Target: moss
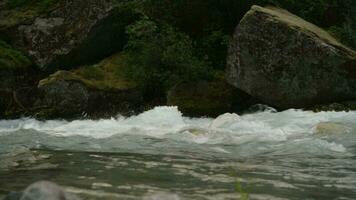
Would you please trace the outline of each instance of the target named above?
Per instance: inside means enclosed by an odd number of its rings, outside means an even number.
[[[0,69],[14,69],[25,68],[31,66],[31,61],[25,56],[20,52],[14,49],[10,46],[4,42],[0,40]]]
[[[334,111],[338,112],[343,111],[351,111],[356,110],[356,101],[346,101],[342,102],[334,103],[331,104],[317,105],[311,108],[310,109],[315,112],[323,112]]]
[[[41,15],[49,12],[55,8],[59,3],[63,1],[64,0],[7,0],[6,4],[8,9],[5,9],[1,11],[2,12],[2,16],[0,19],[0,30],[6,29],[15,26],[19,24],[23,24],[26,22],[33,20],[37,17]]]
[[[73,81],[77,81],[82,83],[86,85],[87,87],[95,89],[104,90],[123,89],[127,89],[135,87],[136,85],[133,81],[129,81],[125,76],[123,71],[127,65],[126,60],[127,60],[127,56],[123,54],[117,53],[105,59],[99,63],[94,65],[88,66],[83,66],[78,69],[70,71],[59,71],[51,75],[47,78],[39,82],[39,87],[60,80]]]
[[[275,18],[293,28],[297,29],[302,32],[313,37],[317,36],[317,37],[338,48],[342,49],[346,49],[350,50],[350,49],[342,44],[334,37],[326,31],[309,22],[308,22],[301,18],[297,16],[292,14],[286,10],[280,8],[274,7],[265,7],[265,8],[258,6],[254,5],[256,6],[252,6],[252,9],[245,15],[249,15],[255,12],[267,13]],[[356,53],[354,53],[351,57],[356,57]]]
[[[12,9],[17,8],[21,8],[31,6],[35,8],[38,8],[42,10],[45,10],[59,2],[61,0],[7,0],[6,5],[8,8]]]

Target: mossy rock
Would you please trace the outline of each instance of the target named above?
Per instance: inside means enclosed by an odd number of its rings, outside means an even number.
[[[209,117],[215,117],[228,112],[236,112],[240,113],[249,108],[249,107],[256,102],[250,96],[228,84],[224,80],[218,79],[211,81],[204,81],[204,80],[193,82],[185,82],[178,84],[169,91],[167,97],[167,105],[177,106],[182,113],[187,116],[194,117],[208,116]]]
[[[11,112],[12,113],[16,112],[17,113],[24,111],[29,108],[32,104],[34,100],[33,95],[33,89],[37,80],[41,73],[37,72],[33,66],[30,60],[19,51],[13,48],[6,43],[0,40],[0,105],[0,118],[8,118],[8,116],[12,116]]]
[[[0,15],[0,30],[8,29],[16,26],[34,21],[35,18],[48,13],[54,9],[59,5],[59,4],[65,0],[5,0],[4,5],[0,9],[2,13]]]
[[[47,78],[40,81],[38,87],[42,87],[49,84],[59,81],[68,81],[79,82],[83,84],[87,87],[91,89],[104,90],[124,90],[129,89],[137,87],[136,86],[135,82],[126,78],[124,70],[127,65],[127,57],[125,54],[117,53],[105,59],[99,63],[94,65],[87,66],[83,66],[77,69],[70,71],[59,71],[51,75]]]
[[[343,101],[345,102],[340,102],[336,103],[326,104],[313,106],[313,107],[309,109],[312,110],[315,112],[326,112],[333,111],[337,112],[344,111],[352,111],[356,110],[356,101]]]
[[[96,118],[105,117],[111,117],[119,113],[123,115],[129,115],[135,113],[140,110],[143,104],[143,98],[140,91],[136,88],[136,84],[125,77],[123,72],[126,66],[126,55],[118,53],[113,55],[97,64],[89,66],[83,66],[75,70],[69,71],[59,71],[40,81],[38,86],[41,96],[41,102],[39,106],[43,107],[43,110],[37,111],[36,116],[42,118],[50,117],[51,118],[63,118],[70,119],[84,117]]]
[[[342,44],[336,39],[324,30],[281,8],[252,6],[240,22],[235,32],[230,44],[227,61],[227,79],[229,83],[251,95],[280,110],[295,108],[301,109],[331,102],[338,102],[348,99],[356,99],[356,52]]]
[[[64,0],[22,0],[10,1],[8,0],[6,5],[0,6],[0,35],[3,39],[25,52],[33,61],[36,65],[45,70],[52,72],[62,69],[67,70],[77,66],[95,63],[113,53],[121,50],[127,41],[127,36],[125,31],[125,27],[137,19],[137,14],[123,5],[123,1],[111,0],[104,1],[100,0],[93,0],[89,1],[85,0],[68,1]]]

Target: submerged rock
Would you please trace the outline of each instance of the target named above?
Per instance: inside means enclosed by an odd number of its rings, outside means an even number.
[[[14,3],[7,0],[8,6],[4,5],[0,7],[0,34],[14,45],[25,52],[29,56],[33,59],[36,64],[42,68],[56,69],[59,67],[68,67],[96,61],[112,53],[116,50],[121,49],[126,42],[125,26],[131,23],[134,18],[134,14],[130,13],[127,9],[121,8],[119,2],[114,0],[77,0],[75,1],[67,0],[35,2],[29,1],[20,1],[19,5],[9,6]]]
[[[33,184],[28,187],[24,190],[23,194],[20,199],[21,200],[79,200],[76,196],[66,193],[61,187],[54,183],[46,181],[41,181]]]
[[[342,45],[325,31],[314,25],[282,9],[271,7],[264,8],[257,6],[253,6],[240,22],[237,28],[230,46],[227,61],[228,65],[227,72],[227,78],[230,83],[240,89],[270,105],[280,109],[295,108],[306,108],[318,104],[356,99],[356,52]]]
[[[57,168],[57,165],[51,164],[52,163],[42,162],[45,160],[50,158],[50,155],[42,155],[35,151],[33,151],[25,147],[16,147],[15,150],[9,153],[0,155],[0,170],[23,170],[21,171],[28,170],[49,169]]]
[[[125,55],[116,54],[93,66],[84,66],[76,70],[68,71],[59,71],[40,81],[38,86],[41,96],[40,107],[45,108],[38,112],[38,117],[49,118],[74,118],[88,115],[90,117],[109,117],[117,114],[128,115],[139,110],[143,104],[143,98],[141,93],[136,87],[135,83],[126,79],[123,74],[125,66]]]
[[[236,114],[227,113],[222,115],[221,115],[214,120],[209,126],[209,129],[216,129],[225,128],[230,126],[235,123],[240,121],[241,120],[240,116]]]
[[[179,200],[181,199],[178,195],[174,194],[172,194],[164,192],[159,192],[151,194],[146,194],[143,198],[143,200],[164,200],[162,199],[167,200]]]
[[[17,149],[13,152],[6,154],[0,155],[1,162],[0,163],[0,169],[5,170],[9,170],[23,166],[27,166],[35,163],[38,159],[33,153],[30,149],[26,148],[22,147],[24,148],[15,148]]]
[[[229,85],[225,81],[221,80],[216,80],[212,81],[208,81],[186,82],[181,83],[172,88],[168,93],[167,98],[167,105],[178,106],[179,110],[185,115],[195,117],[203,116],[216,117],[223,113],[230,112],[240,112],[247,108],[255,102],[250,96]]]
[[[343,134],[348,133],[352,130],[350,128],[344,125],[339,123],[327,122],[322,122],[318,124],[313,128],[313,132],[316,134]]]
[[[21,192],[11,192],[1,200],[20,200],[21,197],[23,193]]]
[[[80,200],[77,196],[70,194],[66,192],[58,185],[52,182],[46,181],[41,181],[34,183],[29,186],[22,192],[12,192],[6,196],[3,200]]]

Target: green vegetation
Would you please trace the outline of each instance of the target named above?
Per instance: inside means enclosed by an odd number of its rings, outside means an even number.
[[[42,14],[47,13],[59,2],[64,1],[62,0],[7,0],[5,5],[6,5],[8,9],[4,16],[5,17],[0,18],[0,30],[9,28],[15,26],[19,24],[27,23],[27,22],[32,20]]]
[[[174,0],[141,0],[145,14],[160,21],[164,21],[177,27],[195,37],[207,36],[216,31],[220,31],[226,34],[231,34],[238,22],[251,6],[255,4],[264,6],[268,5],[272,5],[284,8],[297,15],[317,25],[327,29],[334,27],[344,29],[344,32],[350,32],[346,29],[350,28],[356,30],[355,26],[356,20],[356,2],[352,0],[223,0],[219,1],[213,0],[194,0],[196,1],[182,0],[178,1]],[[341,38],[344,42],[348,40],[351,34],[345,33]],[[347,43],[352,46],[356,48],[356,43]],[[347,40],[342,39],[346,36]]]
[[[193,42],[189,36],[178,31],[170,25],[157,23],[146,17],[127,27],[127,32],[130,38],[125,50],[129,56],[129,60],[127,74],[130,78],[138,81],[139,86],[143,88],[148,93],[152,95],[158,95],[162,94],[168,89],[179,82],[188,80],[207,79],[212,75],[209,63],[198,55],[195,51]]]
[[[247,189],[245,189],[240,181],[236,180],[236,182],[235,187],[237,192],[239,193],[240,197],[239,199],[242,200],[248,200],[250,199],[250,195],[248,191],[245,190]]]
[[[51,6],[55,4],[61,0],[7,0],[7,1],[6,5],[10,8],[16,8],[25,6],[29,6],[29,5],[38,7],[39,8],[43,11],[47,9]]]
[[[14,49],[6,43],[5,42],[0,40],[0,69],[15,69],[28,67],[31,65],[31,61],[25,56],[20,52]]]
[[[137,20],[127,28],[128,41],[124,50],[127,62],[127,66],[119,77],[125,77],[136,82],[144,91],[154,96],[164,96],[168,89],[178,83],[183,81],[210,80],[216,71],[221,71],[225,69],[228,44],[231,36],[237,24],[252,5],[256,4],[261,6],[272,5],[284,8],[301,17],[327,30],[335,36],[342,42],[356,49],[356,1],[352,0],[218,0],[131,0],[127,1],[113,0],[120,4],[121,10],[127,10],[137,16]],[[49,11],[63,0],[7,0],[6,5],[10,10],[0,22],[0,29],[5,28],[28,21],[42,13]],[[2,66],[24,66],[29,61],[18,52],[2,46],[0,62]],[[102,68],[91,67],[81,68],[80,76],[101,77]]]
[[[128,9],[133,9],[141,18],[126,29],[129,39],[125,51],[129,58],[127,72],[128,77],[137,81],[139,85],[148,93],[152,95],[162,95],[171,87],[181,81],[193,81],[198,79],[209,80],[216,71],[224,71],[229,39],[238,23],[251,6],[255,4],[263,6],[272,5],[284,8],[301,17],[327,30],[345,44],[356,49],[356,41],[355,14],[356,10],[355,1],[349,0],[235,0],[178,0],[133,0],[126,2],[121,2]]]

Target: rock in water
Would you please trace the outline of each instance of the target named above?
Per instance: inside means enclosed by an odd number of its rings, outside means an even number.
[[[38,106],[44,108],[35,115],[40,118],[74,118],[81,117],[86,115],[92,118],[110,117],[118,114],[127,115],[140,111],[143,100],[143,95],[137,88],[135,82],[124,77],[122,72],[126,66],[125,57],[119,54],[116,54],[92,66],[84,66],[78,69],[70,71],[59,71],[40,81],[38,87],[41,99]]]
[[[23,193],[21,192],[11,192],[6,196],[5,196],[3,200],[19,200],[21,197]]]
[[[79,200],[78,198],[65,192],[61,187],[54,183],[45,181],[41,181],[33,184],[26,188],[20,200]]]
[[[167,104],[173,106],[178,106],[180,111],[187,116],[194,117],[207,116],[212,117],[216,117],[224,113],[229,112],[243,112],[247,108],[257,102],[255,100],[245,93],[237,89],[230,85],[224,80],[216,79],[218,80],[206,81],[201,80],[193,82],[183,82],[178,84],[174,87],[169,90],[167,97]]]
[[[227,62],[228,61],[227,78],[230,83],[254,97],[259,99],[264,102],[280,109],[295,108],[303,108],[323,103],[336,102],[346,100],[351,100],[356,98],[356,52],[344,46],[322,29],[282,9],[271,7],[264,8],[257,6],[253,6],[249,12],[243,18],[237,28],[230,46]]]
[[[350,128],[344,125],[339,123],[326,122],[322,122],[318,124],[313,128],[313,132],[316,134],[327,134],[325,135],[332,134],[343,134],[348,133],[352,130]]]
[[[240,116],[236,114],[227,113],[218,117],[210,124],[209,128],[212,129],[226,128],[226,127],[230,126],[235,123],[241,120]]]

